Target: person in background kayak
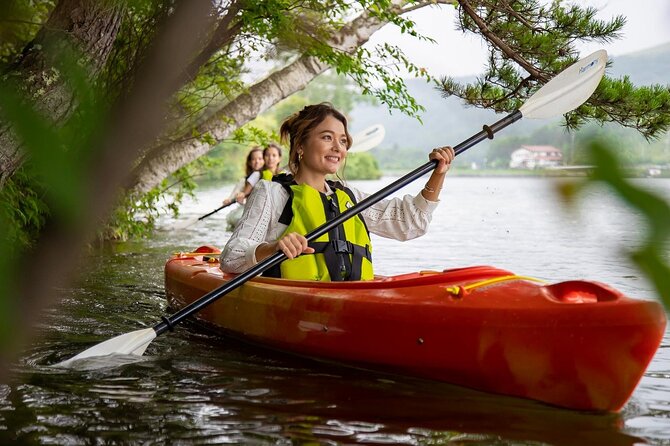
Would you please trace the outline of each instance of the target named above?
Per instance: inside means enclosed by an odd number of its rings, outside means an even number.
[[[241,219],[221,254],[221,268],[224,272],[241,273],[279,250],[289,258],[265,275],[292,279],[315,280],[368,280],[373,278],[372,249],[368,232],[402,241],[422,236],[426,231],[439,198],[445,176],[454,157],[454,150],[450,147],[437,148],[430,153],[429,159],[439,161],[424,187],[416,196],[408,195],[378,202],[315,241],[308,243],[304,235],[365,198],[368,194],[346,186],[340,181],[329,181],[327,177],[336,174],[342,165],[353,142],[348,132],[346,117],[327,103],[307,106],[284,121],[280,129],[282,140],[289,140],[289,174],[276,176],[273,181],[259,181],[250,196]]]
[[[264,166],[263,149],[259,146],[254,146],[249,152],[246,158],[245,167],[245,178],[238,182],[228,198],[224,199],[222,203],[224,205],[228,205],[235,201],[241,204],[243,204],[247,196],[248,196],[255,185],[261,179],[261,172]]]
[[[271,181],[274,175],[280,174],[280,165],[282,157],[282,152],[280,147],[274,143],[270,143],[263,151],[264,168],[261,173],[262,179],[266,180]]]

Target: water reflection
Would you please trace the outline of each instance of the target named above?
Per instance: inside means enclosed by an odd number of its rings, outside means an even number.
[[[431,444],[447,442],[465,442],[469,444],[513,444],[535,442],[559,445],[590,444],[631,445],[642,440],[621,432],[621,415],[592,415],[553,408],[529,401],[491,395],[445,384],[381,374],[289,357],[217,337],[192,337],[187,327],[177,332],[176,337],[187,342],[167,355],[150,357],[143,362],[89,372],[56,373],[48,371],[23,373],[24,384],[12,389],[9,403],[15,407],[18,400],[25,411],[35,416],[30,426],[24,425],[18,433],[20,439],[68,438],[76,443],[85,440],[124,439],[143,442],[149,439],[199,443],[270,444],[297,442],[383,444]]]
[[[289,418],[299,417],[305,413],[318,417],[311,425],[313,432],[320,432],[324,435],[351,436],[361,442],[406,443],[397,440],[411,438],[410,444],[425,444],[441,437],[443,441],[453,435],[468,442],[485,438],[489,441],[495,439],[544,442],[552,444],[633,444],[640,439],[618,432],[623,423],[619,415],[590,415],[552,408],[529,401],[492,395],[444,384],[355,370],[329,365],[292,361],[290,370],[286,370],[286,362],[282,360],[282,373],[272,369],[270,382],[266,364],[272,353],[266,353],[265,359],[257,359],[259,373],[247,377],[247,386],[272,384],[271,391],[257,397],[244,399],[245,404],[258,405]]]

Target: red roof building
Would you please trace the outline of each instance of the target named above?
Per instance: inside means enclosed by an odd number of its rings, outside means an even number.
[[[561,165],[563,160],[563,155],[561,150],[553,146],[545,145],[524,145],[511,153],[510,164],[510,168],[533,169]]]

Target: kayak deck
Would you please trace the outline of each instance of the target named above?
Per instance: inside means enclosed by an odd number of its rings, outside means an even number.
[[[564,407],[581,410],[618,411],[628,400],[661,342],[666,322],[664,310],[657,302],[631,299],[602,283],[576,280],[547,285],[494,267],[477,266],[450,270],[416,272],[361,282],[328,282],[296,281],[257,277],[202,310],[194,316],[208,327],[277,349],[308,357],[453,383],[484,391],[533,399]],[[236,276],[220,271],[215,248],[203,247],[196,253],[174,256],[165,265],[166,292],[170,306],[179,309]],[[201,251],[214,252],[211,256],[201,255]]]

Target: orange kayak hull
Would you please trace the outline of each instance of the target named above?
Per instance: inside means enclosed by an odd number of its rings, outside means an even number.
[[[478,266],[440,271],[429,271],[377,278],[373,281],[341,283],[285,280],[259,277],[248,282],[197,313],[195,318],[209,327],[272,348],[308,357],[446,382],[488,392],[532,399],[569,409],[617,412],[628,400],[660,345],[666,326],[665,312],[657,302],[629,298],[604,284],[586,281],[571,281],[547,285],[494,267]],[[236,276],[221,272],[216,257],[189,254],[173,256],[165,265],[165,284],[168,302],[172,308],[180,309]]]

